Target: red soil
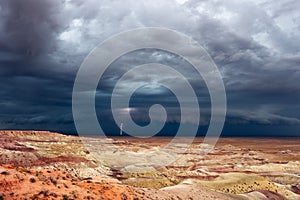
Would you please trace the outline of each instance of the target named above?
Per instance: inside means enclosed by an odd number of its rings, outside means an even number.
[[[121,200],[126,199],[130,200],[137,196],[137,195],[132,187],[122,185],[114,179],[106,178],[82,181],[63,171],[44,169],[41,170],[17,167],[17,168],[11,165],[0,166],[0,198],[9,199],[108,199]]]

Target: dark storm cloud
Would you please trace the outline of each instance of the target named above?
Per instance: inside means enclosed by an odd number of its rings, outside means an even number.
[[[1,35],[1,47],[10,53],[17,54],[30,57],[39,55],[55,49],[56,44],[55,40],[58,33],[62,31],[63,25],[62,21],[65,20],[58,15],[57,15],[62,8],[61,1],[55,0],[47,0],[43,1],[31,0],[26,1],[18,0],[2,0],[1,5],[2,16],[1,22],[2,26]]]
[[[75,75],[68,74],[69,69],[64,68],[61,59],[57,60],[54,53],[59,49],[58,35],[68,27],[68,15],[63,16],[61,13],[64,5],[62,1],[50,0],[43,1],[33,0],[26,1],[16,0],[5,0],[0,2],[1,11],[0,30],[0,55],[1,97],[0,102],[1,106],[0,123],[2,129],[12,129],[27,128],[60,130],[59,124],[67,121],[65,117],[66,113],[70,113],[72,81]]]
[[[0,128],[29,128],[48,129],[74,132],[74,127],[72,123],[71,102],[72,89],[77,70],[85,56],[98,44],[113,34],[133,28],[148,26],[158,26],[170,28],[180,31],[192,37],[204,46],[218,66],[223,76],[227,92],[228,104],[228,116],[227,123],[237,125],[242,131],[244,124],[256,124],[266,126],[291,125],[299,125],[300,113],[299,114],[300,90],[298,83],[300,79],[300,16],[298,12],[300,8],[299,2],[286,0],[278,2],[265,0],[247,1],[232,0],[228,1],[198,1],[190,0],[185,2],[172,0],[162,1],[140,1],[128,0],[124,1],[96,0],[26,0],[2,0],[0,4],[0,101],[1,108],[0,121]],[[204,110],[204,116],[203,123],[208,123],[207,117],[210,104],[205,85],[188,65],[177,56],[159,51],[140,51],[123,57],[111,66],[111,72],[106,74],[103,84],[96,95],[101,97],[109,94],[121,74],[134,65],[143,64],[149,62],[157,62],[168,65],[180,70],[189,80],[197,91]],[[178,115],[172,109],[174,98],[165,98],[166,103],[172,111],[173,121],[179,121]],[[133,81],[144,81],[151,80],[156,77],[136,76],[126,82],[129,86]],[[169,81],[176,86],[176,81],[170,79]],[[159,97],[164,97],[165,93],[161,93]],[[140,99],[147,98],[141,94]],[[191,119],[188,123],[196,123]],[[139,119],[146,118],[141,115]]]

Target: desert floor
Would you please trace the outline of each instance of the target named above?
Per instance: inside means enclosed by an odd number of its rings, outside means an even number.
[[[186,146],[187,138],[180,138],[170,144],[171,138],[158,137],[143,139],[124,137],[105,138],[101,137],[85,137],[67,136],[56,133],[41,131],[0,131],[0,199],[110,199],[114,200],[161,199],[229,200],[238,199],[245,200],[249,199],[258,200],[285,199],[300,200],[300,138],[221,138],[215,146],[207,142],[203,143],[203,138],[196,138],[191,145]]]

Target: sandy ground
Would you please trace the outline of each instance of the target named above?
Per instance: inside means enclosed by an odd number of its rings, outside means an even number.
[[[196,138],[191,146],[184,151],[186,137],[166,148],[171,138],[156,138],[140,139],[123,137],[109,138],[83,138],[42,131],[0,131],[0,199],[135,199],[195,199],[199,200],[220,199],[254,199],[287,199],[296,200],[300,199],[300,138],[221,138],[213,150],[208,155],[202,154],[206,150],[212,148],[209,144],[203,144],[203,138]]]

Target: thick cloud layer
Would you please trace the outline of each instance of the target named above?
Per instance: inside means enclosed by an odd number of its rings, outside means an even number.
[[[0,101],[1,108],[0,119],[0,129],[48,129],[72,133],[76,132],[73,122],[71,108],[72,87],[78,69],[85,56],[98,44],[114,34],[134,28],[151,26],[170,28],[184,33],[192,37],[207,50],[219,68],[224,79],[228,101],[228,110],[224,134],[237,133],[252,135],[269,133],[279,128],[282,132],[273,135],[299,135],[300,119],[300,89],[299,85],[300,75],[300,2],[296,0],[287,0],[275,2],[270,0],[243,1],[235,0],[223,1],[219,0],[205,1],[191,0],[141,1],[127,0],[123,1],[99,0],[2,0],[0,4]],[[152,62],[159,62],[182,70],[199,93],[199,103],[203,106],[201,124],[206,125],[209,121],[210,101],[205,85],[181,59],[168,53],[155,50],[151,51],[140,51],[123,56],[113,64],[97,94],[101,98],[109,94],[119,76],[131,66]],[[178,112],[172,106],[176,105],[176,98],[163,96],[168,93],[152,91],[156,94],[149,99],[149,90],[141,90],[138,104],[140,109],[134,117],[139,121],[149,120],[143,113],[143,103],[146,98],[151,102],[163,97],[172,114],[169,123],[177,123],[180,119]],[[127,86],[135,81],[161,78],[165,77],[145,77],[140,75],[128,80]],[[105,105],[97,105],[98,109],[107,110],[109,114],[109,108]],[[194,124],[192,119],[186,124]]]

